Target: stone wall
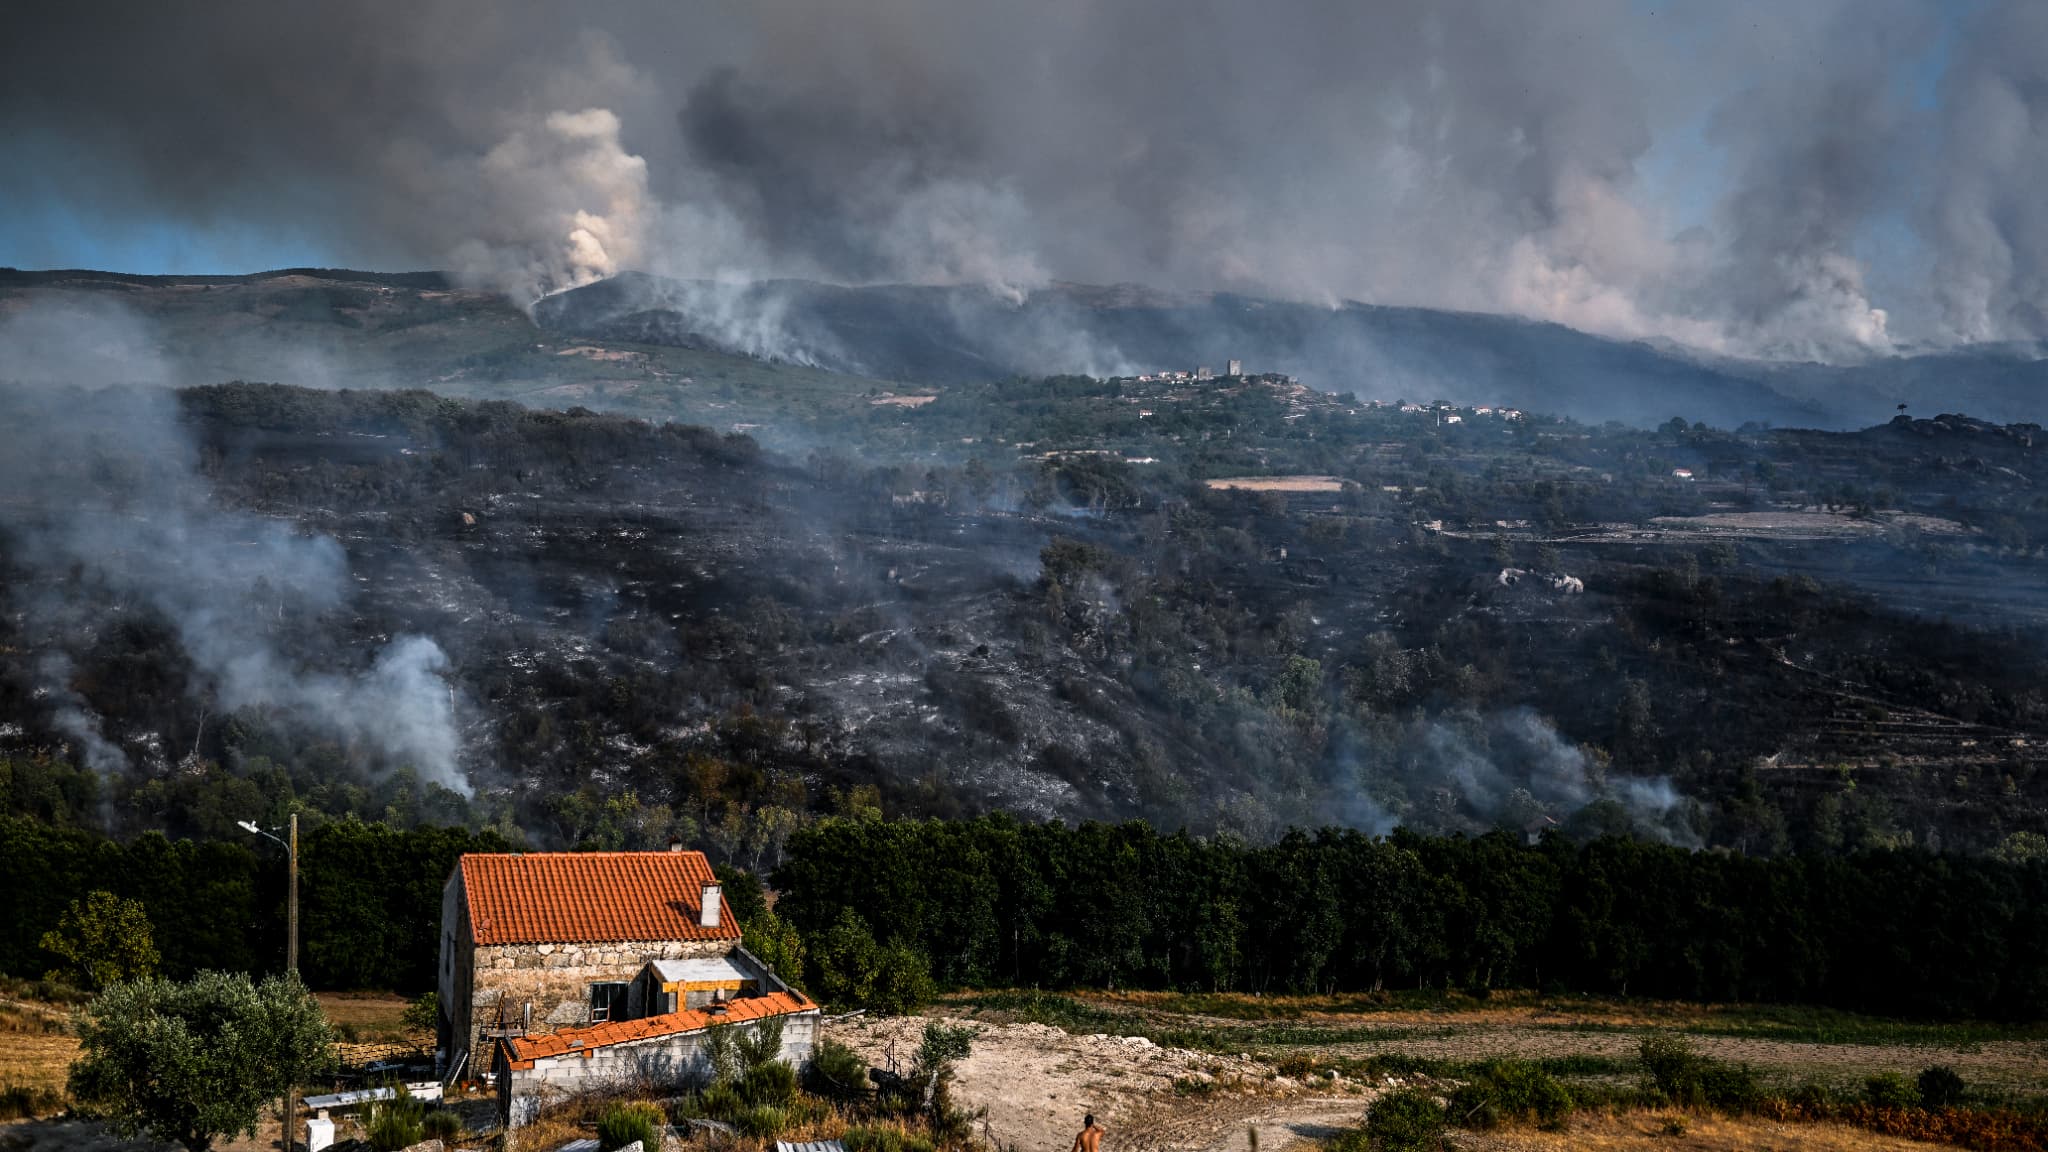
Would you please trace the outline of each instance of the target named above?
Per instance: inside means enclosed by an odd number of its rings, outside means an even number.
[[[470,1044],[477,1044],[477,1033],[495,1020],[500,997],[508,999],[507,1018],[518,1020],[529,1001],[533,1006],[528,1035],[545,1035],[561,1028],[581,1027],[589,1024],[589,984],[605,982],[629,983],[651,960],[713,957],[728,954],[736,941],[661,941],[578,944],[477,945],[470,963],[474,976],[469,998]]]

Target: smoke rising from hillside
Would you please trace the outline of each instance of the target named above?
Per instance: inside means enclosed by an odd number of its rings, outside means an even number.
[[[1934,0],[1819,0],[1794,7],[1744,0],[1674,12],[1619,0],[1509,6],[1477,0],[1198,5],[1161,0],[1068,0],[1028,6],[914,0],[669,5],[637,0],[538,11],[455,0],[416,6],[16,7],[0,49],[0,136],[11,144],[0,201],[17,208],[57,203],[88,225],[179,224],[232,250],[247,232],[310,236],[352,265],[441,265],[523,302],[625,267],[689,277],[983,283],[1012,296],[1049,281],[1133,282],[1522,313],[1612,335],[1663,338],[1730,352],[1836,358],[1882,353],[1902,342],[2048,337],[2048,301],[2033,270],[2048,258],[2048,231],[2027,191],[2048,168],[2041,132],[2042,12],[2024,0],[1945,8]]]
[[[1517,831],[1560,826],[1592,804],[1605,804],[1636,835],[1688,847],[1699,847],[1699,835],[1689,822],[1688,801],[1667,778],[1611,774],[1582,748],[1565,740],[1550,720],[1525,707],[1488,714],[1454,713],[1431,719],[1417,717],[1376,731],[1348,733],[1354,744],[1346,763],[1368,774],[1361,788],[1339,787],[1337,813],[1344,821],[1380,835],[1402,824],[1442,832],[1481,832],[1498,826]]]
[[[86,764],[106,775],[127,769],[131,760],[70,685],[79,654],[61,649],[66,637],[92,637],[131,617],[96,618],[91,604],[111,602],[142,608],[136,618],[168,621],[207,705],[228,712],[255,711],[369,752],[386,766],[410,765],[425,779],[466,794],[445,655],[430,638],[401,635],[384,644],[366,670],[343,671],[335,651],[305,650],[303,624],[347,606],[351,586],[346,557],[335,540],[303,534],[291,523],[220,508],[200,475],[195,447],[179,424],[176,394],[152,385],[166,378],[147,325],[102,298],[46,301],[0,321],[0,488],[15,495],[0,507],[7,560],[31,576],[10,590],[33,639],[51,647],[39,660],[39,695],[52,710],[54,726],[76,744]],[[300,637],[297,651],[283,648],[287,634]]]

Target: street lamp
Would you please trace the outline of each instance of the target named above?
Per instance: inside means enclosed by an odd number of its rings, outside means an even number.
[[[286,850],[288,859],[288,935],[287,968],[296,975],[297,969],[298,939],[298,895],[297,891],[298,865],[298,820],[296,812],[289,815],[289,841],[259,827],[252,821],[241,821],[237,824],[245,831],[271,839]]]
[[[237,825],[247,832],[271,839],[286,850],[288,861],[288,935],[287,968],[293,975],[297,975],[298,930],[298,818],[295,812],[289,815],[288,840],[263,829],[252,821],[239,821]],[[296,1085],[289,1088],[281,1121],[283,1149],[288,1152],[294,1147],[293,1129],[297,1102]]]

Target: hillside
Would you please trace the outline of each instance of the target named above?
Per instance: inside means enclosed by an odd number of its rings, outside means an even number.
[[[540,843],[658,845],[674,832],[748,863],[772,863],[789,829],[814,814],[880,804],[887,812],[1129,818],[1266,839],[1287,825],[1608,831],[1757,852],[1917,843],[1983,851],[2048,824],[2043,670],[2039,429],[1954,418],[1897,422],[1855,434],[1596,429],[1537,416],[1355,405],[1276,378],[1180,384],[1064,378],[950,389],[918,407],[863,402],[838,442],[929,459],[913,468],[818,450],[799,461],[717,431],[410,393],[332,393],[247,385],[186,390],[161,415],[138,393],[9,393],[16,500],[4,508],[7,611],[0,625],[0,752],[12,759],[7,807],[51,819],[221,834],[240,812],[294,798],[335,815],[490,822]]]
[[[1729,427],[1749,423],[1850,429],[1888,418],[1900,402],[1925,411],[1962,408],[2000,422],[2039,420],[2048,409],[2048,365],[2035,350],[2013,348],[1883,359],[1846,367],[1743,361],[1591,336],[1562,326],[1502,316],[1346,303],[1328,307],[1219,293],[1181,294],[1057,284],[1015,300],[975,288],[884,286],[850,288],[790,280],[733,287],[628,274],[542,301],[536,316],[550,330],[605,338],[772,353],[784,359],[921,384],[942,385],[1046,374],[1136,374],[1241,360],[1254,370],[1293,374],[1317,389],[1367,398],[1522,406],[1587,421],[1655,425],[1675,415]]]
[[[1847,429],[1887,420],[1902,402],[1917,414],[1959,409],[1999,423],[2039,421],[2048,410],[2048,366],[2035,349],[2011,347],[1897,357],[1841,366],[1742,361],[1605,338],[1511,317],[1353,304],[1325,307],[1241,296],[1058,284],[1014,300],[978,289],[904,286],[842,287],[794,280],[735,285],[667,280],[631,273],[542,300],[532,318],[494,295],[454,290],[439,274],[296,269],[242,276],[143,277],[95,271],[0,272],[0,316],[52,298],[86,310],[111,304],[147,325],[146,342],[176,385],[254,378],[323,387],[424,387],[443,394],[605,410],[743,429],[791,449],[815,444],[874,393],[1066,373],[1137,374],[1241,360],[1253,370],[1291,374],[1318,390],[1370,398],[1516,406],[1590,421],[1655,426],[1675,415],[1728,428],[1748,423]]]
[[[326,388],[424,388],[446,396],[511,400],[547,407],[584,407],[754,432],[766,441],[813,435],[878,387],[874,381],[710,350],[552,337],[499,295],[455,290],[437,273],[384,274],[322,269],[294,269],[243,276],[150,277],[86,271],[0,272],[0,321],[22,316],[8,334],[11,379],[31,378],[45,365],[48,380],[82,384],[138,383],[189,386],[244,378]]]

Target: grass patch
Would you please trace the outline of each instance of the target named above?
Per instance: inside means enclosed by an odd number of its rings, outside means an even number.
[[[1070,995],[1033,991],[989,993],[952,999],[946,1007],[973,1017],[989,1016],[1005,1022],[1027,1022],[1054,1026],[1071,1033],[1141,1036],[1161,1046],[1217,1053],[1239,1053],[1261,1048],[1324,1046],[1341,1044],[1402,1041],[1450,1034],[1448,1030],[1333,1024],[1291,1023],[1192,1025],[1160,1008],[1120,1009],[1104,1007]]]
[[[0,1122],[18,1120],[35,1119],[62,1111],[66,1103],[61,1092],[46,1088],[12,1085],[0,1086]]]
[[[1129,1013],[1104,1009],[1068,995],[1035,991],[997,991],[952,1000],[947,1006],[971,1017],[992,1016],[1005,1022],[1036,1023],[1084,1034],[1142,1035],[1139,1018]]]

